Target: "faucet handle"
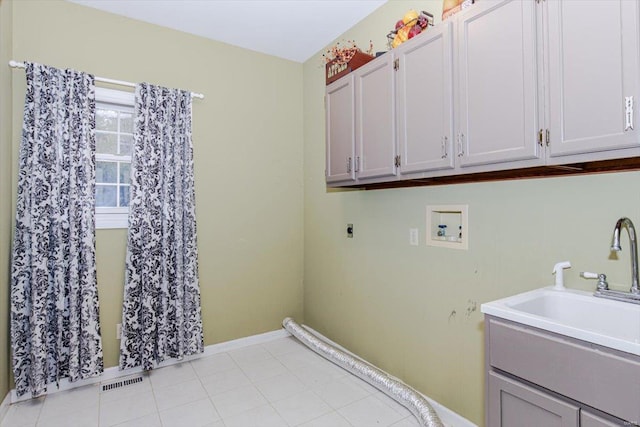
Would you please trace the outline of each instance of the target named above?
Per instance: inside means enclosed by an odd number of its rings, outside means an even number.
[[[580,276],[586,279],[598,279],[597,289],[598,291],[607,290],[609,289],[608,284],[606,280],[606,275],[601,273],[600,274],[596,273],[588,272],[582,272],[581,271]]]

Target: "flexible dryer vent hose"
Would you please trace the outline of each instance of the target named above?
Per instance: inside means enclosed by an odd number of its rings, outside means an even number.
[[[320,339],[288,317],[283,320],[283,327],[297,339],[312,350],[337,365],[362,379],[388,395],[411,411],[423,427],[444,427],[440,419],[425,397],[415,390],[398,379],[391,376],[365,361],[355,357],[348,353]]]

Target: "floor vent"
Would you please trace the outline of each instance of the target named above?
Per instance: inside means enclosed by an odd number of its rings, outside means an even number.
[[[107,383],[101,384],[101,392],[106,392],[130,385],[142,382],[144,378],[141,376],[137,376],[124,379],[120,379]]]

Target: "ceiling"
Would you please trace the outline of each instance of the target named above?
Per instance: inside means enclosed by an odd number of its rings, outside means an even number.
[[[386,2],[388,0],[152,0],[67,0],[72,2],[146,22],[155,24],[252,50],[298,62],[304,62],[362,19]]]

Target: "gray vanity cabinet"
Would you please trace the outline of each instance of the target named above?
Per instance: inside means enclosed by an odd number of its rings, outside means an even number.
[[[326,120],[326,183],[342,182],[346,183],[355,181],[355,127],[354,104],[354,75],[350,74],[334,82],[326,88],[325,104]]]
[[[550,134],[549,163],[554,164],[568,161],[566,156],[595,153],[597,157],[584,156],[574,160],[602,159],[606,157],[638,155],[640,146],[638,115],[638,101],[640,72],[639,63],[639,2],[626,0],[565,1],[545,1],[543,7],[548,37],[545,48],[548,73],[546,94],[548,98],[547,121]],[[626,154],[620,149],[637,148]],[[627,111],[626,100],[630,103]]]
[[[394,51],[396,59],[397,105],[397,120],[400,173],[404,175],[419,172],[427,172],[453,169],[455,165],[453,147],[453,86],[452,71],[453,39],[452,22],[446,22],[438,26],[429,29],[418,37],[401,45]]]
[[[616,422],[606,419],[603,417],[591,412],[587,409],[582,409],[580,412],[580,427],[610,427],[631,426],[632,424],[625,422],[620,421],[622,420]]]
[[[489,407],[488,427],[579,427],[579,408],[556,398],[544,392],[528,386],[523,383],[494,372],[489,372],[488,378]]]
[[[488,426],[495,427],[608,427],[632,426],[621,420],[613,421],[584,408],[577,406],[543,391],[532,387],[514,379],[489,371],[488,380],[489,401],[491,406],[488,410]]]
[[[526,427],[530,426],[589,427],[633,426],[640,422],[640,356],[630,354],[487,315],[485,319],[486,382],[487,398],[486,418],[488,427]]]
[[[456,18],[456,26],[457,116],[456,152],[461,168],[468,169],[477,166],[509,162],[508,167],[544,165],[544,160],[537,136],[539,124],[538,81],[537,2],[530,0],[481,1],[460,13]],[[529,160],[528,164],[516,164],[515,161]]]

